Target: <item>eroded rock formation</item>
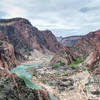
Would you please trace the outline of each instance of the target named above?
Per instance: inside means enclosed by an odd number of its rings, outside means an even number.
[[[77,55],[81,57],[86,56],[87,56],[92,52],[93,52],[96,47],[100,47],[100,30],[93,32],[91,32],[83,37],[81,37],[83,38],[79,40],[76,45],[72,48],[71,47],[72,52],[76,53]]]
[[[37,28],[33,27],[29,21],[25,19],[21,18],[16,18],[12,19],[0,20],[0,31],[8,36],[9,41],[13,44],[15,49],[19,51],[21,52],[19,53],[26,55],[24,54],[29,54],[29,51],[31,51],[34,49],[40,50],[39,51],[44,53],[48,51],[55,52],[57,52],[60,48],[64,47],[56,40],[56,38],[52,33],[52,32],[48,30],[44,31],[39,31]]]
[[[40,90],[33,90],[29,88],[27,88],[23,80],[14,75],[15,77],[14,81],[12,77],[13,76],[7,77],[1,77],[0,80],[0,100],[50,100],[50,98],[48,92]]]
[[[8,70],[10,70],[16,66],[17,64],[16,57],[15,59],[13,44],[12,46],[9,42],[5,41],[1,41],[0,39],[0,68],[4,68]]]
[[[57,64],[60,65],[60,64],[64,66],[71,64],[73,61],[73,60],[77,58],[77,56],[71,52],[70,51],[68,48],[64,48],[62,49],[57,53],[56,54],[50,62],[50,65],[56,66]]]
[[[83,63],[83,65],[87,66],[94,74],[100,74],[100,49],[97,47],[86,59]]]

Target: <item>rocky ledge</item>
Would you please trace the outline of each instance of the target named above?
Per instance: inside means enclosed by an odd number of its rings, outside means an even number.
[[[100,50],[98,46],[91,54],[90,52],[90,54],[83,63],[83,65],[87,66],[89,69],[91,71],[95,74],[99,74],[100,76]]]
[[[1,77],[0,80],[0,100],[50,100],[50,98],[47,92],[46,91],[38,90],[33,90],[26,87],[24,81],[23,80],[19,78],[14,75],[13,75],[9,77]]]

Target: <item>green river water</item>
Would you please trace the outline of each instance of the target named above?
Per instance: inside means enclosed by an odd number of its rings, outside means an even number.
[[[41,62],[40,63],[30,64],[24,64],[26,65],[23,64],[18,66],[11,70],[11,73],[16,73],[18,76],[19,77],[24,80],[25,83],[28,88],[37,89],[43,89],[41,87],[36,85],[31,82],[32,78],[32,74],[28,71],[30,68],[37,68],[43,64],[45,63]],[[53,94],[49,93],[50,99],[53,100],[58,100]]]

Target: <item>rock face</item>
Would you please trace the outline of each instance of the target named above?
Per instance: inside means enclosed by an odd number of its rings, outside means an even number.
[[[51,66],[43,68],[37,70],[37,74],[35,76],[34,74],[33,80],[36,80],[37,78],[38,83],[42,83],[42,87],[43,86],[49,91],[53,92],[53,94],[55,94],[59,99],[60,100],[100,100],[100,75],[94,75],[90,74],[87,70],[83,70],[79,69],[82,67],[81,64],[79,68],[77,67],[79,66],[73,67],[75,68],[68,66],[61,66],[54,68],[51,67]]]
[[[26,87],[24,81],[21,79],[17,77],[16,76],[14,80],[13,81],[12,77],[1,77],[0,80],[0,100],[50,100],[50,98],[47,92],[46,91],[38,90],[33,90]]]
[[[100,30],[93,32],[91,32],[83,37],[81,37],[83,38],[79,40],[76,45],[72,48],[71,47],[72,52],[73,52],[80,56],[80,57],[87,56],[92,52],[93,52],[93,51],[96,47],[100,47]]]
[[[39,31],[37,28],[33,27],[29,21],[25,19],[21,18],[16,18],[12,19],[0,20],[0,31],[8,36],[9,41],[14,45],[15,50],[20,52],[22,54],[26,54],[30,52],[28,51],[33,51],[31,50],[36,49],[40,51],[41,52],[45,53],[45,52],[50,50],[52,52],[57,52],[61,47],[62,49],[62,45],[57,41],[55,37],[52,33],[52,32],[47,30],[45,31]]]
[[[13,68],[17,65],[17,62],[15,57],[13,45],[10,43],[9,42],[6,35],[5,37],[0,31],[0,37],[1,35],[0,40],[0,68],[6,68],[4,69],[9,70]]]
[[[61,65],[65,66],[70,64],[74,61],[73,60],[77,58],[77,56],[75,54],[71,53],[69,49],[67,48],[61,50],[57,53],[56,54],[50,62],[50,65],[55,66]]]
[[[91,75],[90,77],[89,75],[88,82],[89,83],[85,84],[84,92],[86,93],[86,95],[87,99],[85,100],[100,100],[100,75]]]
[[[90,70],[92,70],[94,74],[100,74],[100,49],[98,48],[96,48],[87,58],[83,63],[83,65],[87,66]]]
[[[41,32],[40,36],[41,40],[42,43],[43,41],[43,45],[49,50],[56,53],[58,51],[60,51],[58,50],[63,48],[63,45],[62,45],[58,42],[56,38],[51,31],[47,30],[45,31],[39,31]]]
[[[71,51],[73,52],[80,57],[86,57],[88,58],[84,61],[83,65],[87,66],[92,72],[96,74],[100,74],[100,30],[97,31],[88,33],[88,34],[84,36],[78,41],[76,45],[74,45],[74,47],[69,50],[73,50]]]
[[[69,37],[65,37],[57,38],[57,40],[65,46],[70,47],[74,46],[78,41],[79,40],[84,36],[71,36]]]

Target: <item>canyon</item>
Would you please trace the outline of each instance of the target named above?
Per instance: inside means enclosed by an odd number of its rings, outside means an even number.
[[[49,30],[42,31],[33,26],[27,19],[21,18],[14,18],[12,19],[0,19],[0,100],[100,100],[100,30],[95,31],[87,34],[83,36],[73,36],[62,38],[56,39],[56,36]]]

